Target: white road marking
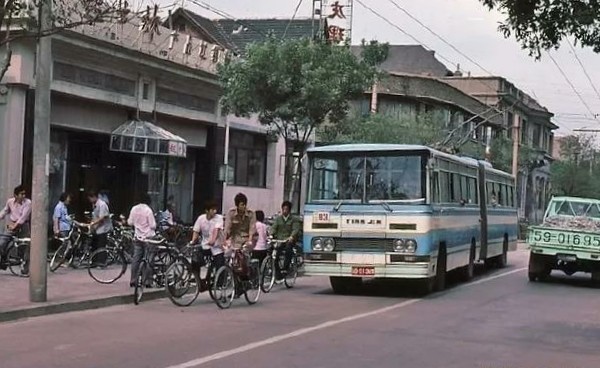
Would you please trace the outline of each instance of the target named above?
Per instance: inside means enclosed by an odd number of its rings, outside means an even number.
[[[314,326],[303,328],[284,334],[271,337],[266,339],[241,346],[234,349],[227,350],[199,358],[180,364],[170,366],[166,368],[189,368],[196,367],[214,361],[255,349],[289,339],[344,323],[376,315],[403,308],[427,299],[420,298],[418,299],[413,299],[375,310],[350,316],[335,320],[331,320]],[[476,285],[516,273],[527,269],[527,267],[523,267],[479,280],[462,286],[467,287]],[[456,290],[460,288],[455,288],[451,290]]]

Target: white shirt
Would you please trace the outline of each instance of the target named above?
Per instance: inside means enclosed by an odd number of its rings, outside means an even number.
[[[135,235],[136,239],[140,240],[144,240],[151,237],[155,236],[156,223],[152,209],[147,205],[142,203],[135,206],[131,209],[129,217],[127,221],[129,225],[134,227],[135,231]]]
[[[112,221],[110,218],[110,213],[108,205],[99,198],[94,205],[93,214],[93,219],[96,220],[102,218],[104,219],[98,223],[95,232],[98,234],[104,234],[109,232],[113,230]]]
[[[255,225],[256,232],[258,236],[258,237],[254,250],[260,251],[261,250],[266,250],[267,248],[267,230],[268,228],[266,224],[257,221]]]
[[[201,236],[201,244],[203,249],[211,249],[211,254],[216,255],[223,253],[223,238],[222,234],[216,238],[215,244],[211,247],[208,243],[211,237],[211,233],[212,233],[214,229],[219,229],[222,231],[224,228],[224,224],[223,217],[217,214],[209,220],[205,214],[198,217],[193,227],[193,231],[199,233]]]

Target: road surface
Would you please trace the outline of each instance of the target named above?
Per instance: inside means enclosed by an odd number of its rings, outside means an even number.
[[[367,367],[479,367],[483,368],[528,367],[600,367],[600,292],[593,288],[585,275],[569,279],[558,274],[549,283],[528,283],[526,274],[527,252],[521,250],[510,254],[508,268],[482,272],[470,283],[452,283],[447,291],[420,298],[413,296],[404,283],[373,283],[357,296],[332,295],[327,279],[312,277],[298,279],[297,288],[290,291],[278,287],[254,306],[248,306],[242,298],[235,301],[231,309],[221,311],[203,295],[189,308],[177,308],[167,300],[35,318],[0,324],[0,368],[42,367],[47,368],[116,367],[139,368],[230,367],[301,368],[334,367],[362,368]]]

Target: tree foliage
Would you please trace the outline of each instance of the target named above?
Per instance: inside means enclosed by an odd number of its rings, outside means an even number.
[[[554,162],[551,167],[551,174],[553,193],[557,195],[562,195],[580,197],[600,198],[600,187],[598,183],[600,179],[600,164],[599,160],[600,156],[591,136],[581,136],[572,135],[562,139],[561,144],[561,159]]]
[[[12,56],[11,42],[25,38],[37,38],[49,36],[67,29],[72,29],[82,25],[109,22],[126,22],[141,11],[133,11],[125,0],[49,0],[52,4],[51,27],[42,31],[38,21],[41,7],[47,4],[47,0],[0,0],[0,47],[4,52],[4,57],[0,64],[0,81],[8,69]],[[145,10],[150,17],[150,8]],[[159,8],[155,7],[155,12]]]
[[[561,40],[570,36],[574,37],[575,41],[586,47],[591,47],[596,53],[600,52],[600,0],[479,0],[490,9],[495,9],[501,12],[506,18],[499,26],[499,30],[506,37],[514,35],[524,49],[528,49],[531,55],[540,58],[542,50],[546,50],[560,46]]]
[[[286,140],[296,140],[304,143],[308,141],[314,129],[326,121],[339,122],[346,116],[350,100],[362,94],[372,83],[376,75],[374,66],[356,58],[351,52],[348,46],[335,46],[319,41],[312,41],[308,39],[280,40],[270,36],[265,42],[254,44],[249,47],[244,59],[233,59],[219,67],[219,77],[223,89],[222,104],[225,112],[241,116],[257,114],[260,122]]]

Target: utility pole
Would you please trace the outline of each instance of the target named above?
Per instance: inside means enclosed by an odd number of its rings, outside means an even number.
[[[47,298],[47,267],[48,227],[48,193],[50,125],[51,92],[50,88],[52,60],[51,51],[51,36],[42,36],[51,26],[52,0],[41,0],[38,11],[39,17],[40,35],[37,44],[34,122],[33,153],[32,184],[31,244],[30,253],[30,271],[29,286],[30,302],[45,302]]]
[[[520,141],[520,119],[519,115],[515,113],[513,116],[513,129],[512,133],[513,137],[513,144],[512,167],[512,173],[516,181],[518,178],[518,161]]]

